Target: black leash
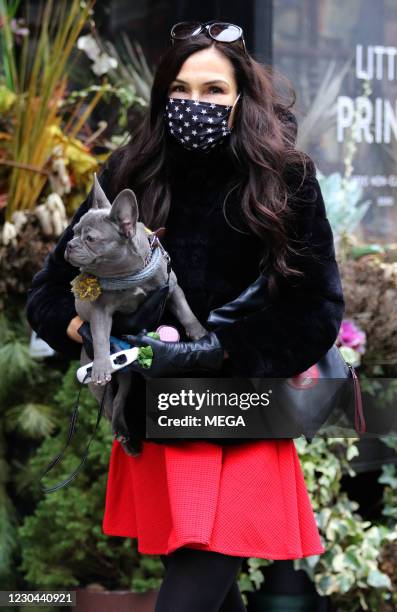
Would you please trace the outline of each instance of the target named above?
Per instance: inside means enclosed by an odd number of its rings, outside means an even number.
[[[98,415],[94,430],[85,450],[81,462],[68,478],[54,486],[50,487],[44,487],[41,483],[41,490],[45,493],[49,493],[58,490],[72,481],[80,471],[84,464],[87,458],[90,445],[96,433],[103,411],[104,401],[108,382],[105,386],[100,405],[98,409]],[[45,475],[61,460],[72,438],[75,428],[77,422],[79,402],[81,390],[89,373],[87,372],[79,390],[77,398],[70,421],[68,437],[66,444],[62,452],[51,461],[39,479],[40,483]]]

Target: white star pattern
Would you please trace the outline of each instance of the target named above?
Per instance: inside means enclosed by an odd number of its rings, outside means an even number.
[[[223,105],[219,105],[214,103],[202,102],[198,100],[179,99],[177,100],[169,98],[165,111],[166,122],[169,127],[169,132],[187,148],[194,149],[207,149],[212,148],[230,132],[227,126],[228,113],[224,112],[232,107]]]

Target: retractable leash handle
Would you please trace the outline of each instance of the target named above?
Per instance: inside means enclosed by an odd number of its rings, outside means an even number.
[[[110,336],[110,341],[115,343],[119,346],[123,347],[123,350],[117,352],[110,355],[112,366],[112,372],[115,372],[126,367],[135,361],[138,357],[139,347],[135,347],[131,348],[131,344],[117,338]],[[91,382],[91,375],[93,362],[86,364],[78,369],[76,375],[80,383],[85,384]]]
[[[110,343],[122,348],[122,350],[111,354],[110,357],[112,364],[112,372],[115,372],[126,367],[138,359],[139,351],[141,347],[131,347],[130,343],[121,339],[111,336],[110,337]],[[161,340],[174,342],[180,340],[180,335],[178,331],[175,327],[167,325],[160,325],[156,330]],[[82,384],[91,382],[91,374],[93,362],[81,366],[77,371],[77,377],[80,383]]]

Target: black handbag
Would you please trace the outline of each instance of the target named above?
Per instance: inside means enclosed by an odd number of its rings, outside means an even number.
[[[278,380],[276,387],[276,399],[280,416],[279,423],[287,423],[289,432],[294,431],[293,438],[303,435],[310,440],[330,418],[337,407],[347,414],[349,422],[353,402],[354,426],[356,432],[360,434],[366,431],[359,380],[354,367],[346,362],[335,343],[318,362],[297,376]],[[267,278],[261,275],[235,299],[211,311],[206,326],[210,330],[220,326],[228,325],[257,311],[263,306],[267,292]],[[274,437],[289,437],[282,434],[287,428],[274,425]],[[253,379],[258,393],[261,386],[266,385],[266,378],[261,379]]]
[[[277,391],[278,404],[281,415],[285,415],[294,424],[299,435],[304,435],[307,439],[311,439],[327,424],[332,425],[333,417],[344,413],[347,417],[346,425],[350,424],[352,411],[354,416],[354,428],[359,435],[366,432],[366,426],[363,411],[361,393],[358,377],[353,366],[345,361],[338,347],[334,344],[317,363],[298,376],[289,378],[282,381]]]

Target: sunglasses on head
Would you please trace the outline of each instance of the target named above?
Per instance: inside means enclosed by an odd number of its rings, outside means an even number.
[[[233,43],[238,41],[241,45],[245,54],[247,54],[247,51],[242,28],[234,24],[216,21],[203,23],[195,21],[187,21],[183,22],[179,22],[172,27],[170,33],[172,44],[178,40],[184,40],[198,35],[203,32],[216,41],[224,43]]]

